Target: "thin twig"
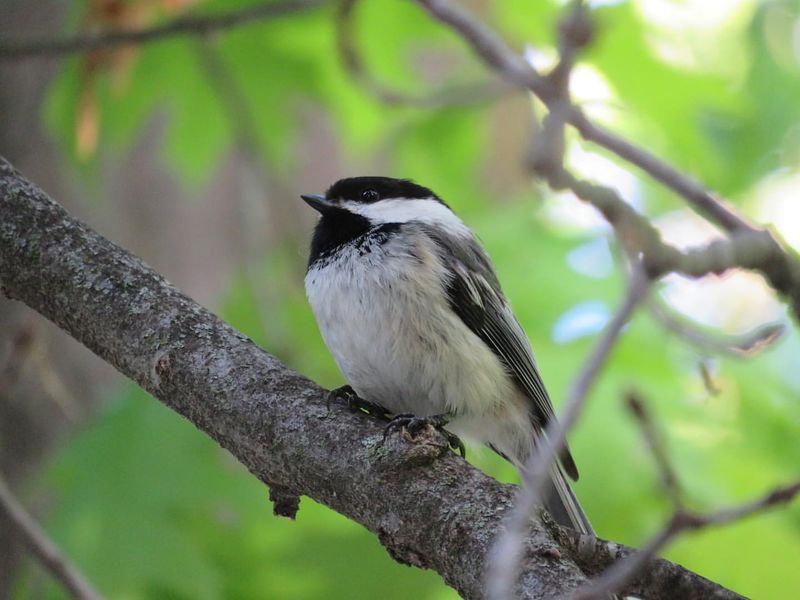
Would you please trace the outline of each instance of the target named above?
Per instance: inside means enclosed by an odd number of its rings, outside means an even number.
[[[16,41],[10,40],[0,44],[0,60],[54,56],[59,56],[124,45],[140,44],[179,35],[198,36],[242,26],[256,21],[275,18],[312,9],[327,3],[329,0],[280,0],[247,7],[240,10],[220,14],[188,16],[177,18],[165,24],[146,29],[109,31],[94,35],[78,35],[64,39],[48,39],[24,41]]]
[[[472,47],[476,54],[513,85],[529,89],[543,100],[547,98],[546,103],[560,96],[556,84],[536,71],[521,57],[511,51],[502,39],[487,26],[463,8],[446,0],[417,0],[417,2],[435,18],[461,34]]]
[[[674,511],[678,512],[684,509],[681,486],[675,470],[670,460],[662,438],[644,401],[637,392],[631,391],[627,394],[626,403],[628,408],[637,421],[642,431],[644,439],[656,462],[664,491],[670,499]]]
[[[602,576],[595,580],[584,590],[574,596],[571,600],[587,600],[591,599],[604,600],[614,591],[619,590],[654,557],[680,531],[672,518],[667,525],[661,530],[645,545],[622,562],[614,563]],[[611,573],[618,567],[625,564],[624,572]]]
[[[591,387],[606,361],[624,326],[628,321],[636,308],[645,298],[651,282],[641,268],[636,268],[632,275],[628,291],[622,303],[587,360],[573,386],[558,420],[550,423],[531,457],[523,469],[524,485],[507,520],[506,528],[493,547],[487,577],[487,596],[493,600],[505,600],[512,597],[513,588],[517,578],[520,558],[531,512],[541,501],[543,491],[547,483],[551,467],[565,443],[566,434],[579,418]]]
[[[690,524],[686,527],[694,529],[707,526],[721,526],[742,519],[768,508],[791,502],[794,498],[800,494],[800,480],[785,486],[775,488],[761,497],[749,502],[733,508],[722,510],[701,517],[694,524]]]
[[[101,600],[101,596],[77,569],[73,564],[66,559],[56,545],[40,527],[14,496],[4,479],[0,475],[0,514],[4,514],[11,525],[16,531],[20,540],[29,550],[49,573],[60,582],[73,598],[80,600]]]
[[[728,204],[708,191],[697,181],[641,147],[637,146],[608,130],[590,121],[580,109],[575,107],[567,121],[576,128],[583,138],[609,150],[621,158],[637,166],[661,183],[681,196],[698,212],[711,220],[727,231],[754,231],[758,230],[743,217],[735,212]]]
[[[759,498],[736,507],[702,515],[676,510],[665,525],[645,546],[625,560],[618,562],[588,586],[574,594],[573,600],[602,600],[612,593],[622,589],[643,567],[681,533],[727,524],[779,505],[791,502],[800,492],[800,480],[786,486],[777,488]]]
[[[766,323],[746,332],[739,334],[727,335],[722,333],[708,331],[699,324],[684,318],[674,312],[661,300],[654,296],[648,304],[649,312],[664,328],[685,340],[702,351],[711,353],[724,354],[740,358],[751,357],[769,347],[781,338],[786,330],[786,326],[779,322]]]
[[[789,296],[796,314],[800,317],[800,269],[800,263],[775,245],[776,241],[768,231],[756,229],[733,232],[727,237],[683,251],[663,241],[660,231],[647,219],[621,198],[618,192],[611,188],[580,179],[555,162],[540,161],[537,174],[547,179],[549,185],[555,189],[569,189],[580,199],[592,204],[604,217],[614,229],[617,238],[629,254],[635,256],[641,255],[646,269],[651,278],[656,278],[671,272],[675,272],[694,278],[699,278],[709,274],[721,274],[732,268],[742,268],[759,272],[770,280],[776,290]]]
[[[572,8],[558,24],[558,49],[559,61],[548,76],[560,89],[564,99],[568,99],[569,85],[569,79],[579,51],[590,44],[594,36],[594,23],[590,20],[585,2],[581,0],[573,0]]]

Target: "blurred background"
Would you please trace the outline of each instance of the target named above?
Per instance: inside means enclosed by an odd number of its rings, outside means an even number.
[[[589,206],[533,182],[523,165],[537,105],[528,95],[507,89],[483,68],[459,39],[426,16],[412,1],[374,0],[355,4],[332,2],[204,36],[167,37],[153,42],[60,57],[0,60],[0,154],[93,228],[139,255],[192,297],[209,307],[293,368],[328,387],[344,383],[320,337],[302,291],[308,240],[316,216],[297,197],[302,192],[320,192],[343,175],[378,174],[412,178],[436,191],[476,230],[496,262],[499,275],[534,348],[557,406],[624,291],[625,275],[610,230]],[[27,308],[0,299],[0,471],[68,557],[110,598],[427,598],[456,598],[436,574],[397,565],[367,531],[304,497],[296,523],[273,518],[266,490],[223,450]],[[575,488],[600,536],[636,546],[658,529],[671,510],[644,442],[622,401],[633,387],[648,399],[693,509],[710,510],[750,499],[797,476],[800,462],[800,346],[797,329],[759,276],[733,273],[694,281],[668,276],[649,305],[638,312],[615,351],[570,442],[583,476]],[[800,1],[599,0],[591,2],[598,32],[574,73],[573,95],[590,116],[694,175],[755,220],[772,224],[790,245],[800,246]],[[796,504],[734,525],[682,537],[665,556],[752,598],[788,598],[800,593],[800,508]],[[235,11],[260,2],[230,0],[0,0],[0,42],[152,26],[187,15]],[[706,242],[719,234],[672,194],[602,151],[570,137],[567,161],[576,172],[616,188],[681,248]],[[554,64],[557,22],[565,3],[555,0],[473,0],[466,3],[539,68]],[[64,593],[20,549],[0,522],[0,598],[62,598]],[[470,448],[469,460],[501,480],[517,481],[513,469],[481,448]]]

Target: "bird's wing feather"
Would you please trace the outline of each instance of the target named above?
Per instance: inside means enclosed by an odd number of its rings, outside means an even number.
[[[532,402],[534,425],[541,431],[555,418],[552,404],[535,361],[528,339],[503,294],[490,260],[477,240],[451,236],[426,227],[426,233],[443,249],[440,255],[447,272],[446,292],[452,309],[462,320],[499,358],[509,371],[520,388]],[[578,471],[569,450],[566,446],[560,457],[563,468],[571,478],[578,479]]]

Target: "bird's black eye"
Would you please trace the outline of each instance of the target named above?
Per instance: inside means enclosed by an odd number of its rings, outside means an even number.
[[[374,202],[380,199],[380,194],[376,191],[372,189],[369,189],[362,191],[360,196],[362,201],[367,202]]]

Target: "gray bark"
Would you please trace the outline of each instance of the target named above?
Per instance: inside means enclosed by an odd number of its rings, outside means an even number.
[[[366,415],[356,414],[336,404],[326,407],[325,391],[291,370],[176,289],[143,262],[79,222],[0,158],[0,290],[34,308],[222,445],[262,481],[273,486],[281,508],[291,513],[292,496],[307,495],[373,531],[396,561],[435,570],[466,598],[481,598],[484,560],[517,488],[496,482],[450,452],[444,440],[437,433],[425,434],[412,442],[402,435],[391,435],[384,441],[382,424]],[[520,598],[563,598],[628,550],[603,541],[580,553],[575,538],[534,518],[517,589]],[[735,594],[668,561],[657,561],[626,590],[650,598],[738,598]]]

